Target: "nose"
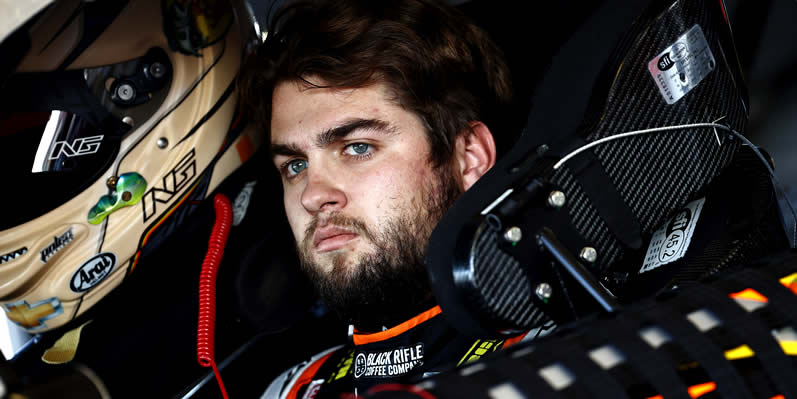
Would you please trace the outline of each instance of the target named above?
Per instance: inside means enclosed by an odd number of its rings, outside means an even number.
[[[301,201],[304,208],[311,214],[315,214],[324,211],[335,211],[343,209],[346,205],[347,199],[344,191],[338,187],[338,183],[332,177],[330,173],[325,173],[323,169],[315,168],[315,170],[308,170],[308,176],[307,184],[302,192]]]

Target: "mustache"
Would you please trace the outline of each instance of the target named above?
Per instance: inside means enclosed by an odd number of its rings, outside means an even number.
[[[374,241],[375,236],[367,227],[364,222],[356,218],[344,215],[338,212],[330,213],[325,219],[318,216],[313,217],[313,218],[306,228],[302,244],[306,246],[312,244],[312,238],[319,225],[331,225],[347,229],[369,240]]]

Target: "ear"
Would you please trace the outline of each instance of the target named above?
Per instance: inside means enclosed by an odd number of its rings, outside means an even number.
[[[470,122],[469,131],[462,132],[457,136],[455,144],[455,152],[459,169],[462,179],[463,190],[467,190],[496,163],[496,149],[493,137],[489,129],[483,122],[477,121]]]

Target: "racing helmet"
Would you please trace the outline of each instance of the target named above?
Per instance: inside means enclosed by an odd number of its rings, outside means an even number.
[[[5,37],[0,45],[0,144],[3,179],[17,188],[3,192],[0,222],[0,305],[10,320],[33,334],[67,324],[92,307],[134,271],[140,255],[164,240],[177,226],[203,198],[253,154],[261,142],[238,111],[235,79],[244,53],[258,38],[256,25],[245,4],[232,4],[225,0],[171,0],[97,1],[63,0],[47,5]]]

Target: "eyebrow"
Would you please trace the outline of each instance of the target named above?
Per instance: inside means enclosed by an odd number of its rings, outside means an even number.
[[[343,139],[358,130],[368,130],[392,134],[396,133],[396,129],[392,128],[388,122],[376,119],[358,119],[347,120],[343,125],[329,129],[323,132],[316,137],[316,146],[323,148],[330,144]]]
[[[332,128],[326,130],[317,135],[315,141],[315,146],[321,148],[343,139],[357,131],[367,130],[392,135],[397,133],[397,129],[389,123],[385,121],[377,119],[365,119],[357,118],[346,121],[342,125]],[[305,153],[301,148],[292,143],[285,144],[277,143],[271,145],[270,151],[273,158],[279,155],[290,156],[301,156]]]
[[[304,151],[297,146],[293,144],[271,144],[270,149],[271,157],[273,158],[279,155],[289,156],[290,157],[295,156],[299,156],[304,155]]]

